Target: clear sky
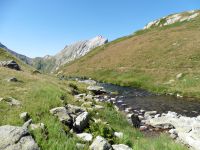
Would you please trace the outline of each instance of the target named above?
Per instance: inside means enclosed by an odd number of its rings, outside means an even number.
[[[147,23],[158,18],[177,12],[196,9],[200,9],[200,0],[0,0],[0,42],[7,46],[9,48],[19,53],[24,54],[30,57],[41,56],[48,54],[52,55],[56,53],[66,46],[76,41],[87,39],[89,39],[97,35],[102,35],[110,40],[112,40],[122,36],[130,34],[141,28]]]

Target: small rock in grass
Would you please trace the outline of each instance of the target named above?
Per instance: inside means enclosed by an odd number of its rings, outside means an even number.
[[[18,82],[18,79],[16,77],[12,77],[6,80],[9,82]]]
[[[131,150],[133,149],[128,146],[123,144],[114,144],[116,145],[112,145],[113,150]]]
[[[30,118],[29,114],[26,112],[24,112],[20,114],[20,118],[25,122],[29,120]]]
[[[76,134],[77,136],[78,137],[82,140],[86,142],[88,142],[92,141],[93,137],[91,134],[87,133],[79,133],[81,134]]]
[[[11,97],[7,98],[4,98],[0,101],[4,101],[8,104],[12,106],[20,106],[21,104],[21,102]]]
[[[77,142],[76,147],[78,150],[83,150],[85,146],[85,144],[78,143]]]
[[[109,144],[107,140],[100,136],[97,136],[93,142],[90,146],[90,150],[112,150],[112,146]]]
[[[45,128],[45,127],[44,123],[40,123],[36,124],[31,124],[30,126],[31,130],[35,130],[40,129],[44,130]]]
[[[104,109],[104,106],[99,105],[95,105],[94,108],[97,109]]]
[[[121,132],[114,132],[114,136],[118,137],[119,138],[123,138],[123,133]]]

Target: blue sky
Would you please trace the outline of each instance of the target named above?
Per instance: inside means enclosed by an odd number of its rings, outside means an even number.
[[[155,19],[177,12],[195,9],[200,9],[200,0],[0,0],[0,42],[16,52],[24,54],[31,57],[42,56],[49,54],[53,55],[59,51],[64,47],[76,41],[87,39],[89,39],[97,35],[102,35],[110,40],[112,40],[122,36],[130,34],[141,28],[147,23]]]

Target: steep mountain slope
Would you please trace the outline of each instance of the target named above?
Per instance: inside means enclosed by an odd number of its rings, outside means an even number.
[[[9,49],[4,45],[1,43],[0,44],[0,48],[4,49],[5,50],[16,57],[23,61],[27,64],[31,65],[33,60],[30,58],[26,56],[15,52]]]
[[[53,72],[59,69],[59,67],[74,60],[83,56],[93,49],[106,43],[109,41],[101,36],[97,36],[89,40],[81,41],[75,43],[71,45],[65,47],[64,49],[54,56],[48,56],[48,55],[42,58],[35,58],[34,61],[34,65],[37,69],[42,70],[46,72]]]
[[[199,73],[200,67],[200,37],[199,39],[200,31],[200,18],[199,11],[192,11],[168,16],[146,26],[144,30],[138,31],[132,35],[118,39],[94,50],[82,58],[71,63],[62,68],[61,70],[65,75],[84,76],[91,77],[100,80],[118,84],[136,86],[163,93],[181,93],[185,95],[200,97],[200,77]],[[177,18],[177,16],[182,16],[177,19],[171,19],[173,18]]]
[[[8,52],[3,48],[0,48],[0,61],[6,61],[13,60],[19,64],[22,70],[33,70],[33,68],[25,63],[21,60]]]

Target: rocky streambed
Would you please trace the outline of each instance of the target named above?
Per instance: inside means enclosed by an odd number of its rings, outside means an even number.
[[[92,80],[82,80],[81,82],[85,83],[89,85],[88,90],[89,90],[95,93],[96,91],[96,96],[92,97],[88,95],[86,95],[97,101],[104,102],[108,102],[114,104],[116,109],[125,113],[129,122],[135,127],[144,132],[148,134],[152,134],[157,133],[164,132],[168,133],[170,137],[177,141],[182,143],[192,149],[196,150],[200,150],[200,102],[186,99],[169,96],[156,95],[140,89],[136,89],[129,87],[123,87],[110,84],[102,83],[97,83]],[[84,95],[76,95],[77,99]]]

